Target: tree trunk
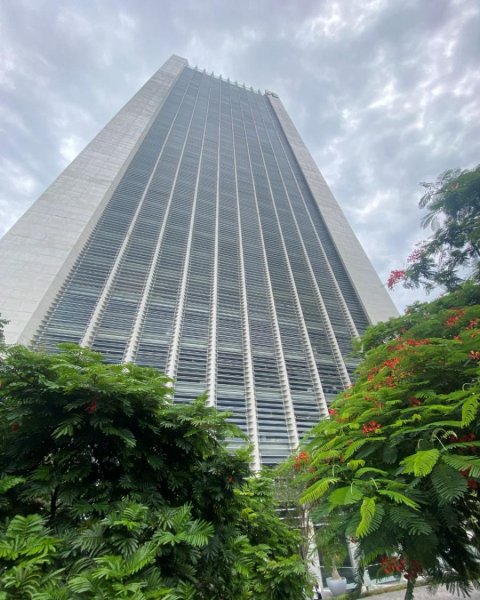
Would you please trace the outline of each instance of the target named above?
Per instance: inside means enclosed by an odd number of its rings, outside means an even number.
[[[407,583],[407,586],[404,598],[404,600],[413,600],[414,596],[414,589],[416,581],[416,577],[410,576]]]

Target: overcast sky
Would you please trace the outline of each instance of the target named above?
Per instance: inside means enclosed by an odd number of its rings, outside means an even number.
[[[480,2],[476,0],[153,0],[62,0],[0,0],[0,236],[4,233],[101,128],[173,52],[188,59],[189,63],[264,90],[277,91],[384,282],[392,268],[400,268],[415,242],[429,235],[419,228],[421,214],[417,207],[421,181],[431,181],[448,167],[471,168],[480,162]],[[422,295],[398,289],[392,297],[400,308]]]

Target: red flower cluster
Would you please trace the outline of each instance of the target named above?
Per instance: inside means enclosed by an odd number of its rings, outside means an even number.
[[[457,437],[452,436],[448,439],[451,441],[460,442],[465,442],[474,441],[477,439],[475,433],[471,432],[463,436]]]
[[[409,560],[407,571],[407,572],[404,576],[406,580],[412,579],[416,579],[423,569],[422,565],[417,561],[415,560]]]
[[[457,323],[460,318],[464,315],[465,311],[464,309],[453,309],[450,311],[454,314],[448,318],[445,322],[446,327],[451,327]]]
[[[477,440],[476,434],[472,432],[461,436],[454,436],[456,435],[449,436],[448,441],[452,443],[465,443],[472,442]],[[473,445],[463,449],[464,452],[469,452],[477,455],[477,450],[478,450],[477,446]],[[467,471],[465,476],[469,476]]]
[[[395,380],[393,376],[387,376],[385,379],[385,385],[390,388],[396,387],[395,386]]]
[[[381,425],[375,421],[373,420],[367,424],[363,424],[361,429],[363,434],[367,435],[370,433],[375,433],[381,429]]]
[[[478,326],[479,320],[480,319],[471,319],[466,329],[470,330],[475,328]]]
[[[406,340],[405,340],[401,343],[395,346],[394,349],[397,350],[405,350],[406,346],[413,347],[426,345],[430,343],[430,339],[421,339],[417,340],[417,339],[410,338]]]
[[[398,282],[403,280],[405,279],[406,271],[404,270],[392,270],[389,277],[387,282],[387,286],[389,289],[393,289],[393,288]]]
[[[309,452],[303,451],[298,454],[298,455],[294,457],[294,461],[293,468],[297,471],[299,470],[305,465],[309,462],[310,458]]]
[[[467,479],[467,484],[469,489],[478,489],[479,485],[478,486],[478,482],[475,478],[468,476],[470,475],[471,467],[467,467],[469,468],[460,471],[460,474]]]
[[[405,341],[406,345],[415,347],[416,346],[421,346],[426,345],[430,343],[430,339],[421,339],[417,340],[417,339],[410,338]]]
[[[393,572],[397,572],[399,573],[405,569],[406,563],[404,559],[395,556],[391,557],[384,556],[381,560],[381,566],[385,574],[389,575]]]
[[[416,248],[407,258],[407,262],[409,263],[413,263],[417,262],[422,259],[423,254],[421,249],[420,248]]]
[[[86,409],[85,409],[88,414],[92,414],[96,412],[97,408],[97,402],[95,398],[87,407]]]
[[[329,408],[328,411],[329,415],[333,416],[337,416],[337,410],[333,408]]]
[[[394,358],[386,360],[383,364],[383,366],[387,367],[393,370],[394,369],[401,363],[400,358],[396,357],[394,357]]]
[[[412,396],[408,398],[408,401],[411,406],[418,406],[422,404],[422,401],[419,399]]]
[[[469,354],[469,358],[476,361],[480,360],[480,351],[475,351],[471,350]]]

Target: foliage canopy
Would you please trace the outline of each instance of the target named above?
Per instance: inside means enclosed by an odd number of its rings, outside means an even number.
[[[470,283],[458,291],[429,304],[416,305],[407,315],[373,327],[365,335],[363,348],[364,358],[358,370],[356,383],[336,400],[330,410],[330,417],[314,427],[311,438],[305,449],[310,458],[309,466],[301,476],[308,479],[308,487],[302,497],[304,502],[317,504],[328,520],[342,516],[342,535],[356,541],[360,560],[363,565],[380,560],[386,572],[405,570],[408,581],[407,598],[412,596],[415,579],[421,573],[436,582],[468,589],[480,578],[480,529],[479,516],[480,454],[480,288]]]
[[[407,268],[392,271],[388,283],[390,288],[400,281],[407,288],[423,286],[428,292],[439,285],[452,292],[467,278],[480,281],[480,165],[471,170],[451,169],[440,175],[436,182],[422,184],[426,190],[419,203],[421,208],[426,208],[427,212],[422,221],[423,227],[432,227],[433,233],[428,239],[418,244],[407,260]]]
[[[292,599],[301,597],[309,579],[298,553],[298,536],[277,517],[271,481],[267,475],[254,477],[250,471],[248,450],[229,451],[227,441],[240,433],[202,398],[190,404],[172,404],[170,382],[155,370],[132,365],[106,365],[98,353],[66,343],[56,355],[37,354],[19,346],[4,348],[0,364],[0,598],[43,600],[95,598],[162,599]]]

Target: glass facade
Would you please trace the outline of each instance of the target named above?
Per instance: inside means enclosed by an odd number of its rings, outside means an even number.
[[[367,327],[368,319],[320,213],[305,178],[267,96],[185,66],[116,188],[45,318],[35,340],[36,346],[53,351],[59,341],[78,341],[102,352],[111,362],[132,361],[165,371],[176,380],[175,401],[188,401],[207,390],[211,402],[220,409],[231,411],[233,421],[250,436],[262,463],[273,464],[290,454],[305,431],[327,412],[327,406],[336,393],[349,384],[349,376],[354,368],[351,339]]]

